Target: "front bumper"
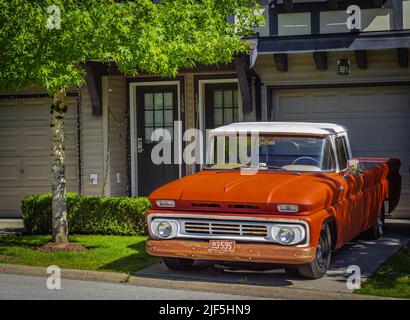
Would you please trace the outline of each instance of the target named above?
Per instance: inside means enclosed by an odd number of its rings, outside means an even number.
[[[213,260],[251,262],[267,263],[290,264],[305,264],[311,262],[316,257],[316,248],[312,247],[302,247],[284,246],[269,244],[241,243],[236,243],[235,253],[225,253],[221,254],[208,252],[208,242],[204,241],[180,240],[147,240],[146,251],[152,256],[167,257],[185,258],[203,260]]]

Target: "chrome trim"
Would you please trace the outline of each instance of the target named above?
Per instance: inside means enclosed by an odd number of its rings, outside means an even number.
[[[152,221],[155,219],[160,219],[176,221],[179,223],[178,234],[173,238],[202,239],[209,239],[232,240],[258,242],[264,242],[279,243],[272,238],[272,227],[279,224],[287,224],[303,226],[306,234],[304,243],[292,245],[298,247],[307,247],[310,242],[310,232],[308,223],[302,220],[296,219],[266,218],[260,218],[237,216],[230,216],[218,217],[206,215],[178,214],[172,214],[150,213],[147,218],[148,226],[151,226]],[[240,224],[248,226],[266,226],[267,230],[267,236],[261,237],[237,235],[201,234],[188,233],[185,228],[185,223],[187,222],[220,223],[236,225]],[[155,234],[152,233],[151,228],[148,228],[151,237],[158,238]]]

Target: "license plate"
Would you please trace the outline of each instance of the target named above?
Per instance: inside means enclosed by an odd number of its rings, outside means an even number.
[[[217,254],[230,253],[234,253],[235,249],[236,241],[232,240],[211,240],[209,241],[208,252],[211,253]]]

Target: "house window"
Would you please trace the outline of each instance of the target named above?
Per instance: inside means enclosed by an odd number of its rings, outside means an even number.
[[[219,90],[213,92],[214,98],[214,120],[215,126],[225,125],[234,122],[238,121],[238,90]]]
[[[298,35],[302,35],[311,34],[311,12],[304,12],[302,13],[296,13],[278,14],[278,35],[283,36]]]
[[[239,121],[238,83],[225,83],[223,84],[207,84],[205,87],[205,110],[206,128],[210,129]]]

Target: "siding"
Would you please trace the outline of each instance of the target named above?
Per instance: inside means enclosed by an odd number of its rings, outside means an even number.
[[[92,115],[92,110],[91,101],[88,92],[87,86],[83,86],[81,90],[81,151],[82,173],[82,183],[83,181],[82,193],[88,195],[103,195],[103,185],[104,161],[103,152],[103,128],[102,117],[97,117]],[[98,176],[98,184],[94,185],[90,183],[90,174],[95,172]]]
[[[272,55],[259,56],[255,66],[255,71],[260,75],[262,83],[266,85],[281,84],[287,84],[292,85],[313,83],[318,84],[368,82],[385,82],[402,80],[405,81],[410,81],[410,68],[401,68],[398,66],[396,50],[373,50],[368,52],[368,69],[357,69],[356,62],[353,52],[328,52],[328,70],[321,71],[316,69],[313,58],[312,53],[305,53],[288,55],[289,72],[277,72]],[[351,74],[346,76],[337,75],[337,61],[343,58],[351,60]]]
[[[106,188],[105,193],[111,196],[127,196],[127,190],[128,179],[127,168],[127,121],[126,84],[124,76],[110,76],[108,77],[103,77],[103,86],[104,90],[103,107],[104,116],[105,120],[104,125],[104,132],[106,141],[108,141],[108,145],[105,144],[105,156],[108,160]],[[108,151],[108,159],[106,153]]]

